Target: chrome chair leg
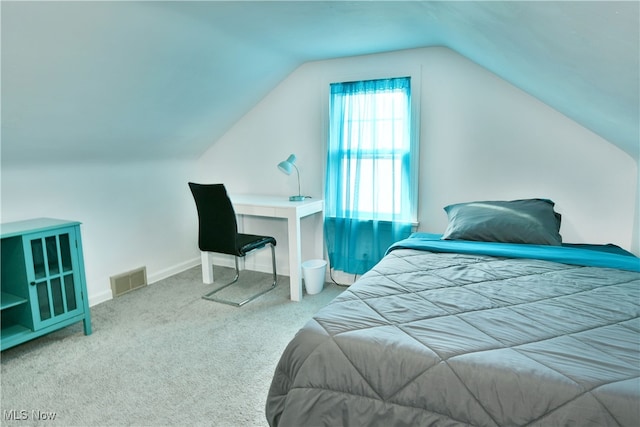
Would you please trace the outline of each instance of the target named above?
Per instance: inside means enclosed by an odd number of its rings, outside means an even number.
[[[239,274],[238,257],[234,257],[235,263],[235,275],[234,279],[230,282],[214,290],[207,294],[201,298],[206,299],[215,300],[209,297],[220,291],[237,282],[239,278]]]
[[[237,302],[220,298],[213,297],[214,294],[238,282],[240,273],[238,263],[238,257],[235,257],[235,268],[236,270],[234,279],[230,282],[201,297],[207,300],[218,302],[237,307],[240,307],[262,295],[274,289],[277,285],[277,278],[275,254],[275,248],[273,244],[270,244],[271,248],[273,275],[273,282],[270,287],[255,294],[240,302]]]

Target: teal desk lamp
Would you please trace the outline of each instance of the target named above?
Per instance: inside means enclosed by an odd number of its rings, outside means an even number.
[[[297,174],[298,184],[298,195],[294,195],[289,197],[289,201],[304,201],[306,197],[301,195],[300,188],[300,180],[299,171],[295,164],[296,160],[296,156],[292,153],[287,159],[279,163],[278,167],[281,171],[287,175],[291,175],[292,169],[295,169]]]

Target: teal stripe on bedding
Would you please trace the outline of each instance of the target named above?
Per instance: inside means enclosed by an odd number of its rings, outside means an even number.
[[[414,233],[409,238],[396,242],[388,249],[387,253],[397,249],[405,248],[450,253],[476,254],[503,257],[539,259],[568,264],[612,268],[640,272],[640,258],[614,245],[598,245],[564,244],[560,246],[538,245],[456,240],[441,240],[441,234],[421,233]]]

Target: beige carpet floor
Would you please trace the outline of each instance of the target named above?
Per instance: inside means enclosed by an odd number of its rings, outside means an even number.
[[[288,277],[280,275],[278,288],[239,308],[200,299],[214,285],[203,285],[198,267],[95,306],[91,308],[93,335],[83,336],[81,322],[1,353],[1,425],[92,426],[265,426],[264,407],[271,377],[281,354],[289,341],[313,314],[345,289],[328,282],[320,294],[305,296],[302,302],[290,302]],[[270,274],[247,272],[242,275],[243,282],[252,287],[269,286]],[[232,269],[216,267],[215,278],[221,283],[232,276]],[[252,292],[245,286],[242,292]]]

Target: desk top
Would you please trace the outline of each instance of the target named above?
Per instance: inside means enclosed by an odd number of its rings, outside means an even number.
[[[323,211],[324,206],[324,200],[309,198],[299,202],[289,201],[287,196],[258,195],[240,194],[230,194],[230,198],[237,214],[246,215],[266,216],[277,217],[287,217],[294,215],[299,217]]]
[[[232,194],[229,196],[234,205],[239,204],[243,204],[259,206],[279,207],[292,208],[313,204],[323,203],[323,199],[318,199],[308,198],[303,201],[289,201],[287,196],[260,195],[244,194]]]

